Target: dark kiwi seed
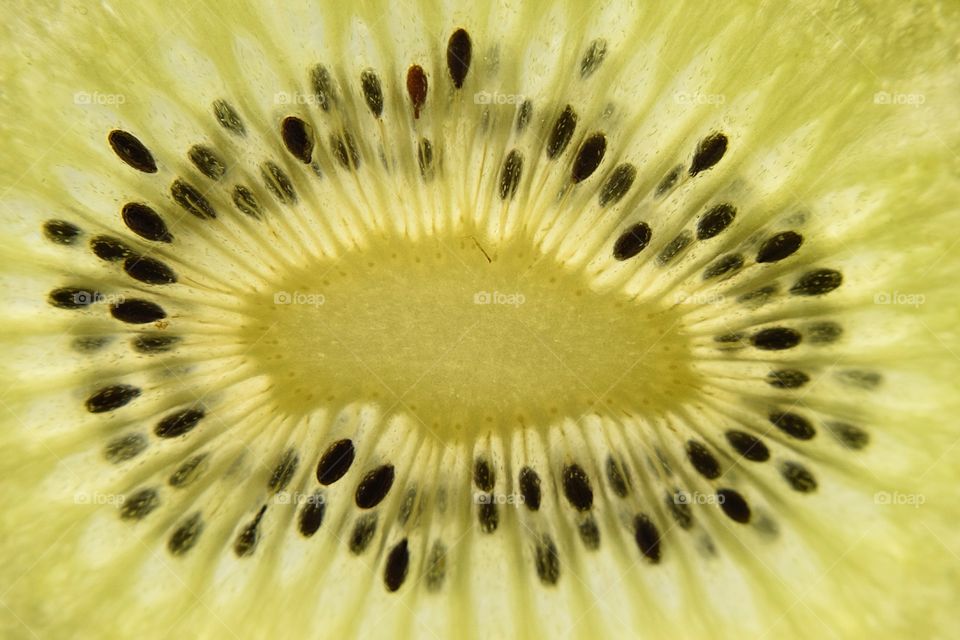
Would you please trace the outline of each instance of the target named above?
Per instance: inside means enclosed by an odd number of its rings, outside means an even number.
[[[204,467],[204,464],[207,459],[207,455],[202,453],[193,456],[184,461],[170,476],[168,480],[169,485],[176,488],[182,488],[187,486],[200,475]]]
[[[764,350],[782,350],[792,348],[801,342],[801,334],[795,330],[784,327],[772,327],[759,331],[750,338],[751,342],[756,348]]]
[[[158,491],[152,488],[145,488],[125,497],[120,510],[120,517],[125,520],[141,520],[158,507],[160,503]]]
[[[155,426],[154,432],[158,437],[165,438],[171,438],[180,436],[185,434],[192,430],[205,415],[205,411],[202,409],[191,408],[177,411],[166,416]]]
[[[73,287],[63,287],[51,291],[48,295],[48,301],[52,306],[63,309],[77,309],[86,307],[101,299],[101,294],[93,290]]]
[[[634,519],[634,534],[636,543],[641,553],[646,559],[655,564],[660,562],[661,556],[661,540],[659,531],[651,519],[646,514],[637,514]]]
[[[613,257],[620,262],[631,258],[639,254],[649,243],[652,236],[652,232],[648,224],[644,222],[640,222],[631,226],[618,237],[614,244],[613,251]]]
[[[288,116],[282,121],[281,128],[281,137],[287,149],[292,155],[305,164],[310,164],[314,145],[312,129],[307,123],[298,117]]]
[[[548,158],[553,159],[559,156],[566,148],[571,140],[577,125],[578,117],[572,106],[567,105],[557,119],[554,124],[547,141],[546,152]]]
[[[833,321],[823,321],[825,322],[814,323],[806,326],[805,330],[810,343],[818,345],[835,343],[841,336],[843,332],[843,327]]]
[[[816,479],[806,467],[799,463],[791,461],[786,461],[780,465],[780,472],[782,476],[795,491],[803,493],[810,493],[816,490],[818,485]]]
[[[170,190],[171,194],[174,199],[184,210],[198,218],[203,219],[212,219],[216,217],[216,213],[212,206],[202,194],[194,187],[188,183],[177,178],[171,185]]]
[[[479,458],[475,461],[473,478],[474,482],[478,489],[488,492],[493,490],[495,483],[495,472],[484,458]]]
[[[767,446],[758,438],[745,432],[736,430],[728,430],[725,435],[728,442],[739,454],[748,460],[756,462],[762,462],[768,460],[770,456]]]
[[[213,106],[215,117],[222,127],[235,135],[244,136],[246,132],[244,124],[236,110],[227,102],[223,99],[214,101]]]
[[[375,535],[377,522],[377,513],[371,513],[369,514],[364,514],[357,518],[349,539],[349,547],[351,552],[356,555],[362,554],[369,545]]]
[[[842,383],[864,389],[876,389],[882,382],[882,375],[876,372],[859,370],[846,370],[837,373],[837,377]]]
[[[698,222],[697,229],[697,236],[698,240],[704,240],[712,238],[724,231],[734,221],[737,211],[731,204],[723,203],[714,206],[703,215]]]
[[[611,173],[601,188],[599,196],[599,205],[603,207],[614,204],[620,201],[630,189],[636,177],[637,173],[636,169],[632,164],[626,163],[620,163]]]
[[[685,530],[691,529],[693,525],[693,516],[685,494],[679,491],[675,491],[672,493],[668,493],[665,497],[665,504],[676,524]]]
[[[598,167],[602,160],[605,154],[607,145],[605,135],[601,133],[597,133],[590,136],[582,143],[573,164],[571,172],[571,179],[574,183],[578,183],[590,177]]]
[[[223,161],[211,148],[203,145],[195,145],[188,151],[188,157],[197,169],[205,176],[213,180],[219,180],[226,174],[226,167]]]
[[[472,51],[472,45],[471,40],[467,32],[462,28],[455,31],[451,36],[448,43],[446,55],[448,71],[455,88],[459,89],[462,88],[470,67]]]
[[[592,75],[604,60],[607,50],[607,42],[603,39],[595,39],[589,46],[581,61],[580,68],[580,75],[583,80]]]
[[[531,467],[523,467],[519,474],[519,484],[524,503],[529,510],[534,511],[539,511],[541,500],[541,482],[537,473]]]
[[[749,522],[751,515],[751,511],[749,505],[740,493],[732,489],[720,489],[717,491],[718,501],[724,513],[731,519],[739,523],[745,523]]]
[[[267,483],[268,490],[272,492],[277,492],[285,489],[293,478],[299,465],[299,457],[297,453],[294,449],[288,449],[283,454],[273,470]]]
[[[521,176],[523,164],[523,156],[518,150],[514,149],[508,153],[503,165],[500,177],[499,194],[502,200],[512,199],[517,190]]]
[[[700,141],[697,148],[689,170],[690,175],[693,176],[714,166],[723,158],[728,146],[728,139],[724,134],[718,132],[709,135]]]
[[[767,263],[780,261],[793,254],[799,249],[803,242],[803,236],[792,231],[786,231],[778,233],[764,241],[759,250],[756,259],[757,263]]]
[[[318,491],[309,496],[300,512],[298,522],[298,528],[301,534],[305,537],[310,537],[316,533],[322,524],[324,518],[326,505],[322,492]]]
[[[380,79],[372,69],[367,69],[361,72],[361,86],[365,101],[372,114],[379,119],[382,115],[384,102]]]
[[[105,347],[112,341],[112,337],[108,336],[80,336],[73,339],[71,343],[72,348],[77,351],[83,353],[93,353]]]
[[[392,548],[387,557],[384,570],[384,581],[386,588],[389,592],[395,592],[401,587],[408,573],[409,561],[409,552],[407,539],[403,539]]]
[[[661,250],[657,257],[657,261],[662,267],[671,262],[675,257],[691,244],[693,237],[689,231],[682,231]]]
[[[321,65],[317,65],[311,69],[311,84],[318,103],[322,110],[326,112],[337,103],[338,99],[333,80],[329,72],[325,66]]]
[[[683,165],[678,165],[665,175],[656,188],[655,196],[659,198],[666,194],[678,181],[683,172]]]
[[[157,173],[157,165],[152,155],[139,139],[128,132],[121,130],[114,130],[109,133],[108,138],[109,143],[116,155],[128,165],[144,173]]]
[[[129,299],[112,305],[110,309],[112,316],[116,319],[131,324],[144,324],[157,321],[166,318],[166,312],[158,305],[152,302],[140,299]]]
[[[778,286],[775,284],[771,284],[741,295],[736,298],[737,302],[744,304],[755,306],[759,306],[769,301],[778,291]]]
[[[43,232],[45,237],[50,241],[57,244],[66,245],[70,245],[75,244],[81,234],[81,229],[72,223],[64,220],[47,220],[43,226]]]
[[[519,106],[516,118],[516,123],[515,125],[517,133],[521,133],[526,130],[532,117],[533,109],[532,100],[526,99]]]
[[[344,132],[339,136],[332,134],[330,140],[330,146],[335,156],[343,167],[349,169],[359,167],[360,163],[360,155],[352,136],[349,132]]]
[[[255,550],[260,537],[259,526],[267,507],[264,505],[259,510],[251,522],[244,527],[238,535],[234,543],[234,551],[237,557],[246,557],[252,555]]]
[[[90,396],[85,403],[86,409],[91,413],[101,413],[115,410],[128,404],[133,400],[141,395],[142,392],[140,388],[131,385],[123,384],[118,384],[101,388]]]
[[[689,440],[686,444],[685,449],[688,458],[693,467],[704,477],[708,479],[714,479],[720,476],[721,470],[719,462],[710,452],[705,445],[694,440]]]
[[[392,486],[396,474],[393,465],[387,464],[376,468],[366,473],[358,485],[355,494],[355,501],[358,507],[365,509],[373,508],[384,499]]]
[[[110,440],[104,448],[104,457],[109,463],[118,464],[132,459],[144,451],[148,445],[148,440],[143,434],[133,433],[116,437]]]
[[[792,437],[801,440],[809,440],[813,438],[816,433],[809,420],[795,413],[789,412],[774,412],[769,414],[769,421],[775,426],[783,432]]]
[[[562,476],[564,493],[571,505],[579,511],[585,511],[591,509],[593,502],[593,493],[589,478],[584,470],[578,465],[574,463],[564,467]]]
[[[102,260],[112,262],[120,260],[132,255],[132,251],[129,247],[119,240],[108,236],[98,236],[91,239],[90,246],[93,253]]]
[[[846,423],[840,423],[832,422],[825,424],[828,430],[844,447],[855,450],[863,449],[869,442],[870,438],[868,433],[856,426]]]
[[[242,185],[236,185],[233,190],[232,195],[232,199],[235,206],[243,213],[256,219],[260,219],[262,217],[260,205],[256,198],[249,188]]]
[[[767,375],[766,380],[769,385],[776,388],[785,389],[791,389],[800,388],[810,380],[809,375],[799,370],[789,369],[770,371]]]
[[[164,263],[158,260],[144,256],[131,256],[126,259],[124,263],[124,269],[127,274],[134,279],[147,284],[156,285],[160,285],[171,284],[177,282],[177,277],[174,271]]]
[[[414,109],[414,118],[418,119],[427,97],[428,83],[427,77],[422,67],[418,65],[413,65],[409,67],[406,78],[406,85],[407,91]]]
[[[596,522],[592,516],[588,516],[578,524],[578,529],[580,537],[586,548],[590,550],[595,550],[599,548],[600,544],[600,532]]]
[[[174,239],[162,218],[148,205],[141,203],[127,203],[122,210],[122,218],[129,229],[142,238],[149,240],[169,243]]]
[[[728,277],[741,268],[744,264],[744,260],[742,256],[738,254],[727,254],[717,259],[705,269],[702,276],[704,280]]]
[[[427,557],[424,578],[427,590],[431,592],[436,592],[441,588],[445,577],[446,561],[446,546],[439,540],[435,540]]]
[[[317,467],[317,479],[323,485],[331,485],[345,475],[353,463],[355,456],[355,447],[350,439],[341,439],[331,444],[322,455]]]
[[[627,496],[629,492],[629,488],[619,463],[610,455],[607,459],[605,467],[608,481],[615,494],[622,498]]]
[[[266,161],[261,166],[261,176],[265,185],[272,194],[281,202],[288,205],[296,204],[297,200],[297,195],[290,179],[277,164],[270,161]]]
[[[794,295],[811,296],[822,295],[830,292],[839,287],[842,283],[843,278],[841,273],[835,270],[829,269],[818,269],[804,273],[790,289],[790,293]]]
[[[179,336],[165,335],[142,334],[133,338],[132,343],[134,350],[141,353],[148,354],[160,353],[170,351],[180,340]]]
[[[478,504],[478,520],[481,530],[485,533],[493,533],[497,529],[499,521],[499,512],[496,504],[492,502],[492,497],[488,497],[488,501]]]
[[[421,174],[426,180],[432,173],[433,153],[432,145],[428,139],[422,138],[418,147],[418,162]]]
[[[560,575],[560,562],[557,547],[550,537],[545,535],[536,546],[535,553],[535,566],[537,574],[541,581],[546,585],[554,585],[558,582]]]
[[[197,512],[184,519],[174,531],[168,541],[168,549],[171,554],[175,556],[182,556],[194,547],[203,531],[205,526],[201,514]]]

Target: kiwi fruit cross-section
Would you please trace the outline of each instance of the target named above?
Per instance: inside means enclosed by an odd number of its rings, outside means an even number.
[[[948,638],[957,627],[960,338],[957,325],[960,267],[959,7],[937,2],[546,2],[318,2],[8,3],[2,20],[0,318],[0,635],[11,638],[745,638]]]

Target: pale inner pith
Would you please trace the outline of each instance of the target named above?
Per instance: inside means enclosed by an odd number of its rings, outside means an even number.
[[[250,301],[242,337],[255,366],[268,374],[278,409],[296,415],[358,401],[377,403],[387,414],[404,413],[438,432],[454,433],[473,426],[543,425],[593,412],[613,417],[629,414],[658,414],[678,404],[698,386],[678,314],[659,302],[630,300],[620,292],[595,292],[583,276],[534,251],[528,243],[500,244],[460,235],[444,239],[375,241],[371,246],[329,260],[321,260],[280,280]]]

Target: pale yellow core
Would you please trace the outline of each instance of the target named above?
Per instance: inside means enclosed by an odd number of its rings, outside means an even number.
[[[664,305],[635,302],[618,293],[592,291],[584,277],[524,246],[487,246],[469,236],[445,239],[376,241],[361,251],[318,262],[281,279],[251,302],[242,336],[256,367],[269,375],[278,410],[300,415],[324,406],[334,408],[358,401],[377,403],[386,414],[404,413],[437,433],[453,433],[477,427],[537,426],[594,413],[615,418],[628,414],[654,415],[675,406],[696,387],[689,347],[677,315]]]

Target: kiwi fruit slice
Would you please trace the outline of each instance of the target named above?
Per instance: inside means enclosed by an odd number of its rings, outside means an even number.
[[[11,4],[3,9],[2,146],[0,484],[0,623],[4,637],[416,637],[521,638],[947,637],[956,626],[958,433],[957,229],[960,216],[957,8],[948,3],[426,2]]]

